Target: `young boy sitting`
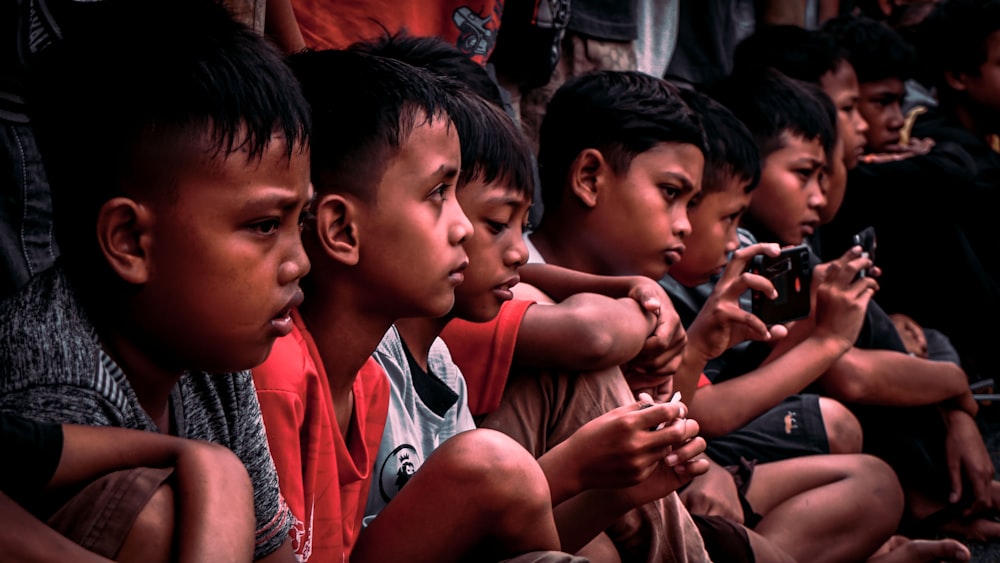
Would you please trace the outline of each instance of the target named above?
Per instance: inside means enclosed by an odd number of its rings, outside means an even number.
[[[977,409],[964,374],[957,365],[907,355],[891,321],[873,299],[867,307],[864,327],[854,345],[830,367],[811,389],[842,402],[859,418],[864,434],[864,451],[885,459],[898,474],[908,497],[907,523],[919,520],[948,505],[982,512],[992,506],[999,490],[993,480],[993,468],[974,419]],[[796,162],[819,166],[824,154],[821,144],[800,143],[798,149],[788,155],[796,158],[766,163],[775,171],[773,179],[763,175],[749,207],[745,224],[757,240],[788,245],[802,244],[818,223],[819,210],[825,199],[821,188]],[[721,101],[740,118],[756,137],[761,152],[766,152],[765,143],[773,142],[772,105],[761,95],[742,95],[756,79],[743,75],[738,83],[720,91]],[[810,330],[809,323],[794,326],[788,337],[777,343],[769,354],[774,358],[799,342]],[[741,96],[725,93],[741,87]],[[959,503],[964,489],[970,498]],[[911,534],[924,534],[927,530],[909,530]]]
[[[270,357],[254,374],[284,493],[296,517],[297,553],[323,560],[349,558],[353,561],[417,561],[500,560],[560,548],[545,477],[537,462],[520,446],[502,434],[484,429],[464,432],[441,444],[379,515],[362,530],[362,518],[389,405],[389,389],[385,373],[372,356],[384,335],[400,317],[443,316],[454,304],[454,288],[462,281],[468,262],[462,244],[473,232],[456,199],[454,186],[460,171],[460,145],[451,116],[470,109],[461,101],[466,94],[452,84],[401,62],[348,51],[317,51],[298,54],[289,59],[314,110],[312,178],[317,192],[314,215],[302,236],[314,267],[304,286],[308,296],[300,310],[293,312],[293,334],[278,341]],[[351,76],[351,88],[344,88],[338,77]]]
[[[699,136],[686,137],[687,125],[700,132],[698,122],[673,88],[657,79],[629,73],[597,73],[568,82],[553,98],[543,122],[539,160],[543,173],[543,192],[548,199],[542,224],[529,237],[542,260],[564,266],[573,265],[591,274],[663,276],[684,254],[684,240],[691,229],[686,213],[688,203],[700,190],[704,154]],[[895,525],[891,516],[877,518],[889,527],[858,526],[858,502],[871,503],[871,510],[894,510],[881,505],[860,490],[889,490],[898,486],[884,464],[867,456],[830,456],[821,458],[817,464],[831,466],[824,477],[806,482],[790,478],[794,475],[820,475],[790,460],[757,467],[746,497],[763,518],[745,517],[751,551],[756,558],[775,553],[805,561],[837,557],[832,550],[845,548],[844,543],[852,543],[856,558],[870,554],[887,539]],[[810,499],[826,498],[828,512],[812,514],[817,520],[806,525],[807,515],[787,508]],[[852,542],[844,541],[843,531],[853,529]],[[722,470],[730,488],[735,489],[731,475]],[[695,488],[713,473],[692,481]],[[821,529],[830,534],[826,538],[816,532]],[[689,332],[689,345],[697,335]],[[856,484],[841,488],[849,480]],[[733,517],[743,519],[741,510]]]
[[[833,264],[820,266],[814,272],[815,308],[809,321],[815,325],[808,338],[774,360],[741,376],[695,388],[688,382],[685,393],[692,412],[699,412],[703,433],[709,441],[708,455],[728,466],[742,458],[767,461],[769,456],[782,456],[856,452],[861,450],[861,433],[857,421],[843,405],[825,396],[795,395],[823,374],[830,365],[853,345],[864,316],[865,304],[876,284],[871,278],[855,278],[859,267],[866,262],[856,252]],[[738,223],[750,205],[761,170],[758,149],[748,129],[729,111],[702,93],[684,91],[684,99],[701,117],[710,147],[700,196],[688,210],[693,232],[685,239],[685,254],[662,281],[687,326],[707,321],[698,314],[729,315],[736,320],[731,333],[719,340],[722,345],[756,337],[766,329],[774,335],[783,325],[767,326],[740,306],[739,297],[752,287],[766,296],[774,288],[745,272],[752,256],[762,253],[774,255],[778,246],[764,243],[739,249]],[[786,80],[791,96],[770,96],[776,102],[765,111],[775,132],[784,132],[784,146],[762,143],[776,152],[763,158],[769,181],[777,175],[772,167],[783,160],[781,152],[793,146],[790,130],[797,136],[809,136],[810,125],[823,120],[789,120],[791,115],[806,116],[811,105],[818,118],[825,113],[816,96]],[[878,560],[924,561],[934,557],[969,557],[966,547],[955,541],[905,541],[898,536],[884,547],[891,552]],[[710,377],[717,376],[726,354],[703,367]],[[675,388],[692,378],[682,370],[674,377]],[[884,463],[872,461],[874,472],[892,472]],[[762,92],[744,89],[745,94],[759,96]],[[828,471],[831,464],[816,463]],[[817,471],[801,465],[799,471]],[[778,406],[753,419],[774,404]],[[814,406],[818,400],[819,421]],[[708,351],[704,356],[716,355],[716,351]]]
[[[0,409],[44,421],[132,428],[215,442],[232,450],[244,462],[253,484],[256,521],[255,559],[291,560],[292,552],[284,547],[290,518],[280,496],[249,369],[265,360],[275,339],[291,330],[289,311],[301,296],[297,281],[309,268],[299,234],[299,218],[310,197],[308,158],[309,108],[277,51],[214,2],[201,0],[136,2],[112,0],[95,4],[75,4],[74,31],[33,66],[30,103],[54,198],[56,233],[62,253],[58,266],[32,280],[20,293],[0,305]],[[135,483],[122,493],[141,501],[150,494]],[[103,507],[83,502],[86,511]]]
[[[468,124],[459,118],[457,126],[463,153],[458,199],[473,222],[474,234],[464,243],[471,262],[463,282],[456,290],[456,304],[445,317],[401,319],[380,344],[377,356],[390,375],[395,408],[388,419],[393,434],[384,440],[375,466],[379,476],[369,496],[369,514],[378,510],[402,487],[427,455],[456,432],[473,428],[464,396],[465,382],[438,335],[453,318],[485,323],[493,319],[512,295],[508,289],[496,289],[517,280],[519,266],[525,262],[527,251],[520,236],[526,220],[532,193],[530,150],[515,124],[502,111],[480,100],[482,118]],[[576,552],[627,511],[668,494],[696,475],[700,463],[687,467],[683,462],[702,451],[701,439],[687,443],[697,432],[697,425],[678,416],[681,405],[662,405],[651,410],[630,399],[623,407],[598,418],[567,438],[563,446],[542,453],[538,460],[548,479],[563,549]],[[663,460],[668,453],[675,457],[676,476]],[[665,424],[661,432],[649,433],[649,428]],[[596,561],[592,547],[585,552]],[[557,420],[544,421],[548,429]],[[630,304],[641,317],[637,303]]]

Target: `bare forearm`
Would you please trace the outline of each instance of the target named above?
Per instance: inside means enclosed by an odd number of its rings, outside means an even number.
[[[940,362],[919,358],[891,350],[870,350],[851,348],[819,381],[823,389],[833,397],[846,402],[900,406],[911,406],[937,404],[960,396],[968,391],[968,380],[961,368],[948,362]]]
[[[613,299],[595,294],[584,293],[574,295],[555,305],[539,305],[530,307],[522,320],[515,347],[514,364],[523,367],[568,370],[594,370],[619,365],[634,358],[639,352],[653,328],[653,317],[642,311],[638,303],[629,298]]]
[[[528,264],[519,269],[519,273],[521,280],[534,286],[552,297],[557,301],[561,301],[577,293],[596,293],[614,298],[626,297],[634,285],[636,277],[632,276],[603,276],[591,274],[548,264]]]
[[[110,563],[110,561],[81,547],[46,525],[5,495],[0,492],[0,542],[5,560],[18,561],[29,563],[58,563],[69,561],[84,563]]]
[[[790,395],[800,392],[824,373],[847,349],[848,343],[838,339],[815,336],[807,339],[770,363],[738,377],[698,389],[685,401],[689,407],[689,417],[698,420],[703,436],[714,437],[726,434],[746,424]]]

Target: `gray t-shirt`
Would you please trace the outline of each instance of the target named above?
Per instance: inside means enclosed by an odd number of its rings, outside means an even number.
[[[393,325],[382,339],[374,355],[379,364],[385,369],[390,381],[390,405],[382,440],[374,465],[364,523],[369,523],[400,490],[431,453],[445,441],[458,433],[476,428],[469,409],[465,380],[442,339],[436,338],[430,350],[428,360],[429,373],[423,371],[413,360]]]
[[[63,271],[58,266],[36,276],[21,292],[0,305],[0,410],[43,421],[159,431],[157,426],[141,406],[129,381],[120,368],[101,348],[95,331],[75,296]],[[276,550],[286,539],[291,521],[287,507],[280,496],[277,475],[269,451],[251,374],[244,372],[225,374],[189,373],[182,376],[170,395],[171,419],[177,436],[208,441],[227,446],[244,462],[254,488],[255,515],[257,520],[255,558],[259,559]]]

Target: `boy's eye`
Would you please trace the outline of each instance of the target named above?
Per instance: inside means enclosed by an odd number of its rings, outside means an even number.
[[[661,185],[660,188],[667,200],[672,200],[678,197],[681,193],[681,189],[676,186],[667,184],[665,185]]]
[[[441,184],[436,188],[432,191],[429,197],[432,201],[441,202],[445,201],[447,199],[446,196],[448,192],[452,186],[451,184]]]
[[[509,224],[501,222],[489,220],[485,220],[484,222],[493,234],[498,234],[509,228]]]
[[[251,225],[251,228],[260,234],[267,235],[274,233],[280,225],[280,220],[276,218],[273,218],[257,222]]]

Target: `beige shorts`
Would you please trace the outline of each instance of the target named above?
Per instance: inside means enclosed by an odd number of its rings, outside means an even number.
[[[87,550],[112,559],[117,555],[137,518],[160,486],[171,476],[173,468],[136,468],[113,472],[91,482],[59,508],[48,520],[48,525]]]

